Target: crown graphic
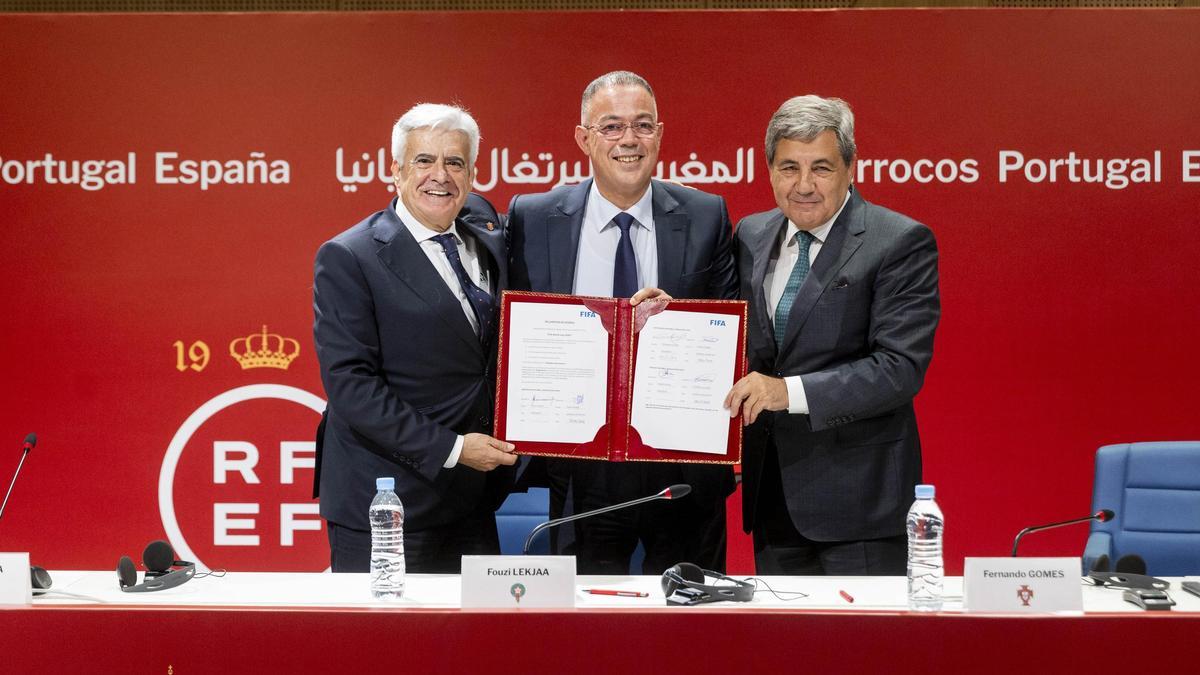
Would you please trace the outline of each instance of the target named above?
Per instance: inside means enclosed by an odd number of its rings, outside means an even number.
[[[299,355],[300,345],[296,340],[273,333],[268,333],[267,326],[263,325],[261,333],[249,335],[245,337],[234,339],[229,346],[231,357],[238,361],[243,370],[268,367],[286,370],[294,359]]]

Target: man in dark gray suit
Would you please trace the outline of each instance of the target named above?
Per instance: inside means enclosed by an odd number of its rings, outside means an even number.
[[[316,254],[314,288],[314,338],[329,407],[318,431],[316,478],[322,516],[327,520],[333,572],[368,572],[370,548],[368,513],[378,476],[393,476],[404,509],[407,570],[420,573],[459,572],[461,554],[499,554],[494,511],[510,488],[514,446],[491,437],[496,347],[496,295],[507,282],[507,256],[500,222],[488,202],[470,193],[479,141],[479,128],[467,112],[453,106],[421,104],[408,111],[395,125],[392,137],[393,173],[397,196],[390,205],[325,243]]]
[[[747,429],[743,454],[744,528],[753,533],[757,571],[761,574],[899,575],[906,572],[905,516],[921,474],[921,451],[913,403],[930,362],[940,311],[936,242],[929,228],[907,217],[867,202],[851,185],[856,153],[852,112],[842,100],[803,95],[786,101],[770,120],[766,137],[766,153],[777,209],[744,218],[738,225],[735,242],[743,298],[749,301],[748,342],[749,375],[735,384],[726,401],[732,415],[741,414]]]
[[[656,287],[676,298],[734,298],[737,290],[732,252],[732,230],[723,198],[653,179],[663,129],[649,83],[634,73],[618,70],[595,79],[583,92],[580,123],[575,129],[576,143],[592,162],[595,179],[536,195],[517,196],[508,210],[512,263],[509,276],[514,289],[596,296],[633,297],[638,289]],[[733,474],[728,466],[640,462],[618,463],[572,459],[550,459],[545,462],[551,490],[551,517],[580,512],[655,493],[673,484],[688,483],[694,490],[686,499],[649,504],[575,522],[573,544],[557,533],[552,540],[554,552],[576,554],[580,574],[626,574],[639,539],[646,549],[641,572],[656,575],[678,562],[689,561],[711,570],[725,569],[725,501],[734,488]]]

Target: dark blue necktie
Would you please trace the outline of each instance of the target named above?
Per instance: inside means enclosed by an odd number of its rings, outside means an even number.
[[[795,238],[799,247],[796,263],[792,270],[776,309],[774,319],[774,329],[777,346],[782,344],[791,310],[798,292],[809,272],[810,268],[809,248],[815,237],[807,231],[800,230],[796,233]]]
[[[491,296],[474,283],[468,275],[460,259],[455,236],[449,233],[444,233],[433,237],[442,247],[478,321],[480,342],[486,344],[494,328],[495,320],[495,305]]]
[[[638,283],[636,261],[630,231],[634,219],[629,213],[621,212],[614,217],[613,221],[621,231],[620,239],[617,247],[614,269],[613,296],[617,298],[628,298],[634,295],[638,289]]]

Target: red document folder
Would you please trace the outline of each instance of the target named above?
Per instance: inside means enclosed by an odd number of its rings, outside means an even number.
[[[506,291],[502,294],[496,398],[495,437],[515,443],[518,454],[619,461],[646,461],[733,464],[740,463],[742,428],[740,416],[731,418],[722,429],[727,435],[724,454],[689,452],[685,450],[655,448],[643,442],[638,430],[631,425],[634,385],[640,332],[649,318],[665,310],[740,317],[737,329],[737,346],[733,356],[733,376],[729,386],[746,374],[745,350],[747,306],[744,301],[724,300],[689,300],[647,301],[631,308],[627,299]],[[603,422],[592,439],[581,442],[558,442],[509,438],[509,398],[512,307],[521,303],[541,303],[578,306],[581,311],[596,312],[607,334],[608,350],[606,403]]]

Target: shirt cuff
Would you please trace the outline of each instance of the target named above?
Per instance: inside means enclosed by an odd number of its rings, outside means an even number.
[[[790,414],[809,414],[809,409],[805,392],[801,378],[801,376],[791,376],[783,378],[787,389],[789,400],[787,412]]]
[[[464,437],[459,434],[456,439],[455,443],[445,463],[443,464],[443,468],[452,468],[457,465],[464,443]]]

